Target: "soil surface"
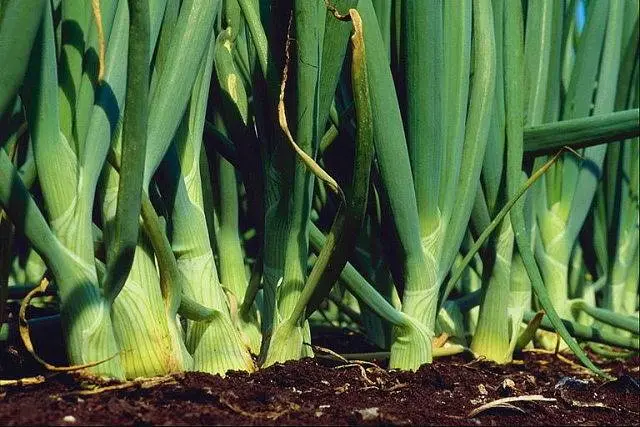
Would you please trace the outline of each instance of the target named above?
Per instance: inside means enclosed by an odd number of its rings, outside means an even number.
[[[132,424],[137,425],[258,424],[348,424],[529,425],[534,424],[561,425],[640,425],[640,358],[616,360],[593,359],[618,380],[610,381],[599,379],[572,362],[573,358],[537,352],[524,352],[510,365],[497,365],[461,355],[439,359],[414,373],[387,371],[370,362],[346,363],[325,356],[273,366],[253,374],[231,372],[225,378],[194,372],[143,381],[123,383],[89,381],[79,375],[44,373],[33,386],[23,382],[10,386],[0,387],[0,425],[43,425]],[[34,369],[33,365],[15,348],[5,353],[0,377],[5,378]],[[319,336],[315,341],[324,346],[349,344],[349,350],[368,347],[351,334],[344,335],[337,343],[335,337]],[[516,398],[502,405],[482,406],[506,398]]]

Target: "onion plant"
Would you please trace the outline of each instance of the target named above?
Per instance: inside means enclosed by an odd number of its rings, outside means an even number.
[[[313,355],[313,332],[319,322],[359,329],[389,355],[389,367],[414,370],[435,357],[469,350],[478,355],[505,364],[537,334],[536,345],[556,346],[555,330],[583,364],[596,371],[578,341],[638,350],[638,146],[638,0],[473,0],[451,1],[389,0],[56,0],[0,0],[0,58],[8,58],[0,76],[0,341],[10,336],[4,315],[8,298],[28,304],[43,276],[52,281],[69,363],[112,378],[146,377],[188,370],[224,374]]]
[[[602,114],[626,107],[615,106],[618,89],[628,90],[634,67],[621,65],[626,61],[636,62],[634,54],[624,55],[624,49],[637,52],[637,39],[627,32],[623,41],[624,13],[634,14],[624,2],[597,3],[589,4],[585,26],[579,35],[578,44],[574,55],[562,55],[561,51],[550,50],[546,94],[532,95],[530,100],[540,97],[540,118],[544,121],[575,118],[592,114]],[[548,290],[560,314],[566,318],[572,318],[572,309],[580,309],[580,305],[570,303],[568,282],[571,253],[577,244],[580,231],[589,212],[600,179],[607,147],[602,145],[581,150],[578,156],[565,155],[562,160],[551,172],[537,193],[536,213],[539,232],[536,253]],[[557,41],[549,46],[563,46],[567,49],[575,49],[570,42],[560,42],[561,37],[574,37],[578,27],[569,25],[564,28],[569,34],[561,34],[562,21],[552,16],[560,14],[559,10],[549,15],[557,29],[551,31],[551,37]],[[562,69],[568,76],[563,88],[557,84]],[[627,222],[625,229],[632,235],[637,234],[632,224]],[[569,8],[569,15],[563,19],[570,22],[575,19],[575,12]],[[555,346],[552,339],[543,341],[546,346]],[[581,297],[582,293],[578,291],[573,297]],[[622,92],[621,97],[626,99],[627,95]],[[590,292],[583,288],[585,296]]]

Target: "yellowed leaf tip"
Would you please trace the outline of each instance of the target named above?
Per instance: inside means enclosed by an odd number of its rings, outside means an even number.
[[[99,53],[99,58],[98,80],[103,82],[105,73],[105,42],[102,21],[100,5],[100,0],[92,0],[92,7],[93,17],[95,21],[97,30],[98,37]]]

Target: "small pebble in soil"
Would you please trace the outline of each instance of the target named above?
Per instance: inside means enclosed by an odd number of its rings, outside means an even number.
[[[517,390],[515,383],[512,379],[508,378],[507,377],[502,383],[499,388],[499,392],[501,396],[505,397],[514,395]]]
[[[354,411],[358,413],[362,416],[363,421],[368,421],[379,418],[379,408],[377,407],[372,407],[368,408]]]
[[[63,421],[66,423],[74,423],[76,422],[76,418],[75,417],[71,415],[66,415],[68,416],[63,417]]]
[[[488,392],[484,384],[478,384],[478,390],[481,395],[483,395],[483,396],[488,394]]]
[[[591,382],[587,380],[584,380],[572,377],[568,377],[564,376],[558,381],[554,387],[556,390],[564,388],[573,389],[577,390],[586,388]]]

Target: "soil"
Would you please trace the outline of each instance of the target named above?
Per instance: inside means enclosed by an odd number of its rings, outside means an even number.
[[[640,357],[618,360],[593,359],[618,380],[608,381],[598,378],[572,362],[573,358],[537,352],[524,352],[510,365],[499,365],[461,355],[439,359],[414,373],[385,370],[371,362],[345,363],[324,356],[273,366],[251,374],[231,371],[225,378],[197,372],[183,373],[149,380],[119,383],[90,380],[77,374],[44,373],[40,384],[28,385],[24,381],[12,386],[0,387],[0,425],[78,424],[176,425],[247,424],[259,425],[306,424],[353,424],[524,425],[538,424],[553,425],[640,425]],[[313,341],[342,352],[345,346],[352,351],[371,351],[371,346],[357,334],[322,331]],[[19,348],[10,349],[4,353],[0,377],[39,373]],[[482,405],[504,398],[521,398],[506,404],[483,410]]]

